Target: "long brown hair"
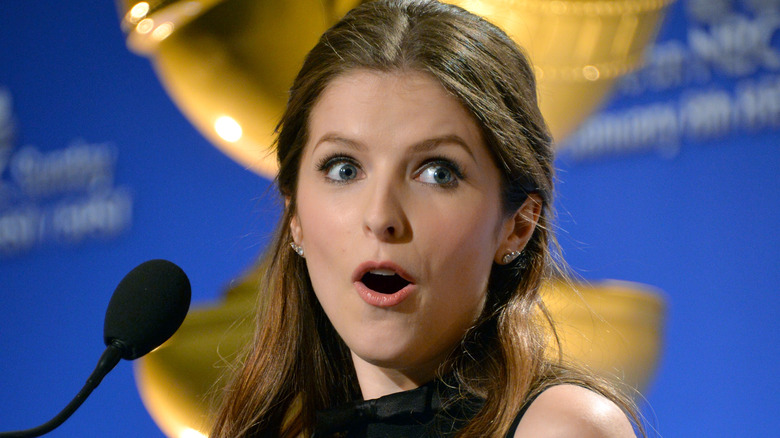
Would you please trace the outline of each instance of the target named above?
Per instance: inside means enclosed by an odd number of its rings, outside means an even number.
[[[543,322],[548,316],[539,296],[540,285],[559,266],[550,249],[554,240],[551,231],[554,170],[552,138],[538,108],[534,73],[524,54],[504,32],[488,22],[460,8],[434,1],[383,0],[359,6],[326,32],[309,53],[291,89],[288,104],[278,128],[277,153],[280,169],[276,183],[287,202],[273,244],[265,255],[256,336],[225,395],[212,432],[212,438],[297,436],[311,434],[316,411],[361,397],[348,348],[338,336],[315,297],[303,259],[290,250],[290,221],[295,212],[297,180],[302,151],[307,141],[309,114],[324,89],[339,75],[358,69],[385,71],[419,71],[431,75],[468,110],[480,126],[486,144],[502,175],[503,206],[507,214],[515,213],[531,190],[541,197],[544,206],[536,230],[520,257],[508,265],[493,264],[484,311],[440,370],[450,372],[464,394],[485,398],[482,410],[466,424],[459,436],[505,436],[518,410],[530,395],[556,383],[571,382],[595,389],[629,410],[630,402],[599,381],[546,358],[550,332]]]

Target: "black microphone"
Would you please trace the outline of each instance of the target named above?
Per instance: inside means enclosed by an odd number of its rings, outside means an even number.
[[[186,274],[175,263],[158,259],[142,263],[127,274],[119,283],[109,303],[104,322],[104,341],[107,347],[101,356],[96,367],[79,393],[60,413],[47,423],[32,429],[0,433],[0,438],[23,438],[40,436],[51,431],[60,425],[75,412],[102,380],[104,376],[114,368],[121,359],[133,360],[146,354],[170,338],[183,322],[189,308],[191,296],[191,286]]]

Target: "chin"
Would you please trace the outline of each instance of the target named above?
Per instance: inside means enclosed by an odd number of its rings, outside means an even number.
[[[352,346],[348,345],[352,353],[367,363],[385,368],[402,368],[407,364],[416,362],[416,355],[407,348],[402,346],[389,344],[384,341],[369,341],[357,343]]]

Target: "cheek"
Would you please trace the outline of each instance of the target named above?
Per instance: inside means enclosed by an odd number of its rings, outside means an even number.
[[[469,264],[477,264],[492,263],[493,256],[498,247],[499,233],[496,215],[490,214],[488,209],[477,209],[474,211],[482,211],[485,215],[470,215],[458,216],[453,214],[440,216],[438,220],[426,225],[433,237],[433,241],[440,251],[457,261]]]
[[[310,196],[306,196],[306,200],[299,204],[298,215],[301,228],[302,240],[308,257],[309,252],[313,256],[323,253],[346,252],[349,245],[353,239],[357,229],[354,214],[343,201],[326,197],[315,193]]]
[[[446,283],[442,288],[457,291],[451,298],[467,301],[482,300],[487,287],[487,283],[498,243],[497,215],[487,213],[481,216],[469,215],[465,216],[450,215],[448,219],[435,222],[427,225],[431,236],[429,253],[438,274],[433,274]],[[489,210],[476,210],[490,212]]]
[[[336,275],[349,270],[349,256],[354,245],[355,227],[352,223],[350,211],[341,207],[338,201],[304,189],[299,192],[298,210],[297,214],[301,232],[301,242],[304,249],[308,272],[315,290],[323,293],[336,285],[336,280],[344,280]],[[319,299],[328,299],[324,296]]]

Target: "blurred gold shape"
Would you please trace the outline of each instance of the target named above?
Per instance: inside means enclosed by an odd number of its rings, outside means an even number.
[[[134,362],[134,372],[137,386],[145,407],[161,430],[170,438],[196,438],[198,433],[205,437],[208,430],[209,415],[214,404],[214,396],[218,395],[231,374],[231,366],[245,344],[252,339],[256,309],[257,283],[253,275],[232,288],[218,305],[191,309],[182,325],[170,340],[154,351]]]
[[[580,283],[574,284],[558,281],[546,285],[542,292],[542,298],[552,315],[565,357],[570,358],[586,366],[596,374],[625,384],[640,391],[647,388],[657,367],[661,351],[666,308],[662,293],[658,290],[642,284],[615,280],[606,280],[591,284]],[[551,351],[557,354],[557,350],[551,345]]]
[[[123,28],[127,35],[127,46],[136,53],[149,57],[165,89],[184,114],[206,138],[234,160],[267,177],[273,177],[276,172],[276,161],[270,149],[276,124],[286,103],[287,91],[306,54],[325,30],[352,7],[358,4],[359,0],[305,0],[287,1],[265,0],[160,0],[139,3],[123,0],[120,4]],[[227,135],[223,129],[226,122],[232,126]]]
[[[452,0],[449,1],[486,18],[506,31],[527,53],[536,71],[540,106],[543,114],[555,138],[560,142],[600,105],[621,76],[635,69],[640,65],[644,51],[655,38],[659,24],[667,7],[675,0]]]

